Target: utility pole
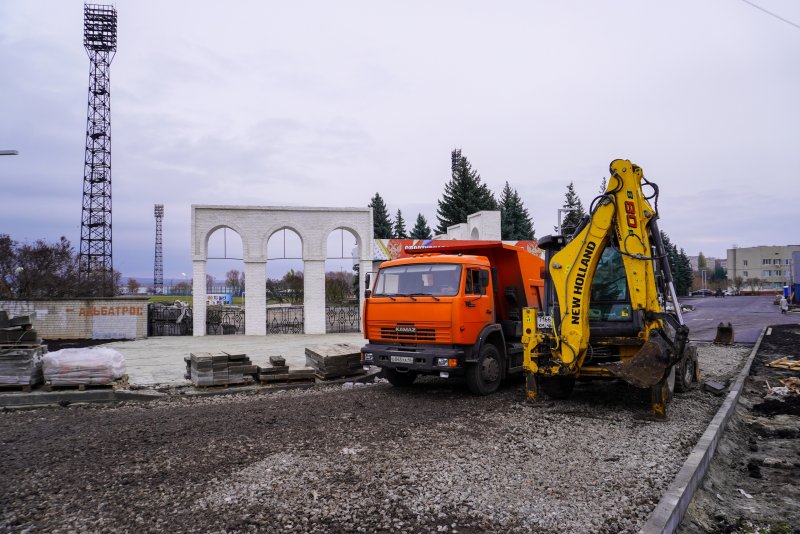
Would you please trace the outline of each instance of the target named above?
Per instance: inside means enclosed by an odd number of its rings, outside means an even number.
[[[164,208],[163,204],[156,204],[154,207],[154,213],[156,222],[155,235],[155,248],[154,271],[154,290],[155,294],[163,294],[163,263],[162,240],[162,221],[164,213]]]

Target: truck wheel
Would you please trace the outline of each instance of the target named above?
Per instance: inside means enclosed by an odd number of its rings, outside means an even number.
[[[394,387],[408,387],[412,385],[417,377],[417,373],[412,371],[406,372],[400,372],[393,369],[383,368],[383,375]]]
[[[686,347],[683,358],[675,365],[676,374],[675,387],[675,391],[680,393],[688,391],[696,384],[695,378],[696,368],[698,364],[697,359],[697,346],[691,345]]]
[[[544,377],[540,378],[540,386],[543,392],[549,397],[553,399],[565,399],[570,396],[575,384],[576,379],[575,376],[553,376],[549,377]]]
[[[495,392],[499,387],[502,377],[502,359],[498,350],[495,346],[490,343],[485,343],[481,350],[478,362],[469,364],[466,370],[466,380],[468,387],[473,394],[480,395],[488,395]]]

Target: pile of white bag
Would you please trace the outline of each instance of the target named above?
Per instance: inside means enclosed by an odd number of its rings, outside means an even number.
[[[43,371],[45,381],[52,385],[107,385],[122,377],[126,371],[125,357],[119,352],[113,349],[104,347],[93,347],[95,348],[64,349],[46,354],[43,359]]]

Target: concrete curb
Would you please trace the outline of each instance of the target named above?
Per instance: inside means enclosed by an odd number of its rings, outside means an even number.
[[[676,531],[691,501],[696,490],[701,484],[715,453],[718,443],[737,404],[746,378],[768,327],[764,327],[736,380],[731,387],[725,400],[715,416],[697,443],[679,472],[664,494],[640,532],[647,534],[664,533],[670,534]]]
[[[51,392],[37,391],[26,393],[17,392],[0,394],[0,408],[42,407],[52,405],[93,402],[149,401],[173,397],[194,397],[245,394],[259,394],[283,390],[304,389],[340,385],[350,381],[362,383],[373,382],[380,372],[376,367],[366,374],[341,378],[324,382],[268,385],[239,386],[202,389],[198,389],[191,386],[178,386],[167,388],[158,387],[137,389],[88,389],[83,391],[71,390],[55,391]]]

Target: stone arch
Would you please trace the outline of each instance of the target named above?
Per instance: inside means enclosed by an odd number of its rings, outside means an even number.
[[[471,232],[470,239],[473,240],[478,240],[480,239],[480,235],[479,231],[477,227],[473,227]]]
[[[335,228],[345,228],[353,234],[359,247],[360,287],[363,287],[363,277],[371,269],[372,241],[372,208],[279,207],[192,205],[192,241],[194,312],[194,335],[205,335],[206,306],[205,275],[208,256],[208,239],[213,232],[222,227],[231,228],[241,236],[246,280],[259,280],[264,278],[266,271],[268,241],[275,232],[288,227],[300,237],[302,245],[302,259],[304,263],[304,278],[305,332],[310,334],[325,333],[325,301],[324,264],[327,254],[327,235]],[[245,312],[245,330],[247,335],[262,335],[266,333],[266,312],[264,284],[251,284],[251,289],[246,287]],[[363,307],[363,294],[359,300]]]

